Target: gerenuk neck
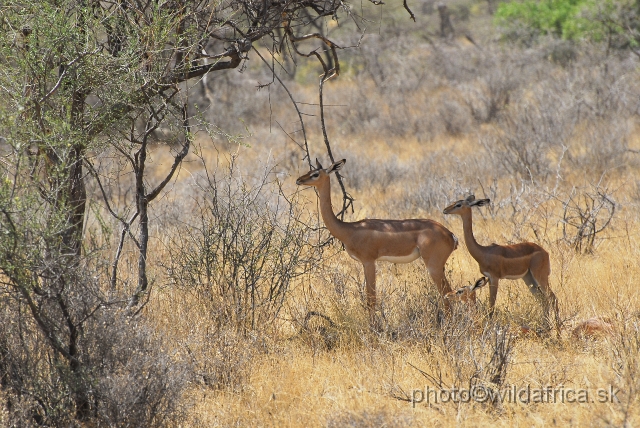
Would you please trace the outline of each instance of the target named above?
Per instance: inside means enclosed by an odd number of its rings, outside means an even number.
[[[473,227],[472,212],[473,211],[469,210],[462,213],[461,216],[463,223],[463,227],[465,243],[469,252],[473,258],[477,260],[482,257],[485,247],[478,244],[474,236],[473,231]]]
[[[324,183],[316,187],[319,195],[320,207],[320,212],[326,227],[334,237],[343,242],[349,233],[349,228],[348,224],[338,219],[333,211],[331,200],[331,194],[330,181],[328,180]]]

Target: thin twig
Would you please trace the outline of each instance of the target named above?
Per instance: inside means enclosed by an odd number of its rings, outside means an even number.
[[[296,102],[288,88],[277,75],[272,67],[254,46],[254,50],[256,53],[270,70],[275,78],[281,85],[288,95],[298,115],[301,126],[302,131],[304,140],[304,145],[305,153],[310,169],[312,168],[311,158],[309,153],[309,149],[306,131],[301,111],[299,109]]]
[[[326,81],[335,76],[335,73],[327,76],[323,75],[320,80],[319,87],[319,98],[320,108],[321,126],[324,142],[329,156],[332,163],[335,162],[332,152],[326,129],[324,113],[323,94],[323,86]],[[339,172],[336,172],[336,176],[342,192],[343,198],[343,205],[341,211],[336,215],[343,220],[346,212],[350,206],[353,214],[353,204],[354,200],[352,196],[347,192],[343,182],[342,177]]]

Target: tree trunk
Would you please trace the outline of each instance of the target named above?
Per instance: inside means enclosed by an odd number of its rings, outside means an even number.
[[[447,6],[443,3],[438,3],[438,10],[440,18],[440,36],[443,38],[451,38],[454,33],[454,29],[451,23],[450,16],[450,12]]]
[[[66,200],[65,213],[67,217],[67,228],[63,236],[64,253],[75,258],[81,256],[83,230],[84,224],[86,205],[86,189],[83,174],[83,169],[82,165],[85,154],[82,146],[78,144],[73,149],[69,159],[68,186],[66,190],[67,194],[62,196]]]
[[[495,13],[495,4],[496,0],[487,0],[488,6],[488,12],[491,16],[492,15]]]

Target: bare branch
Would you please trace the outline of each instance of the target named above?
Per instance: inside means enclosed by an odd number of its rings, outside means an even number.
[[[320,107],[321,125],[324,142],[329,156],[332,163],[335,162],[328,137],[325,124],[324,113],[323,88],[325,82],[334,76],[333,74],[327,77],[323,76],[320,78],[319,89],[319,99]],[[341,189],[343,197],[343,205],[341,210],[337,215],[344,220],[344,216],[348,208],[351,207],[353,213],[353,205],[354,199],[346,190],[341,176],[338,171],[335,174]]]
[[[416,18],[414,14],[408,6],[407,1],[408,0],[403,0],[403,6],[405,10],[409,13],[411,19],[415,22],[416,22]]]
[[[287,87],[277,75],[275,71],[258,50],[254,48],[254,50],[256,53],[270,70],[275,78],[281,85],[288,95],[298,115],[301,126],[302,131],[304,140],[304,147],[307,160],[310,168],[312,168],[312,161],[309,153],[309,149],[306,131],[301,111],[299,109],[297,103],[293,97],[293,96]]]
[[[175,156],[173,165],[165,178],[152,192],[147,195],[147,201],[150,202],[154,200],[172,178],[177,168],[181,163],[184,158],[189,153],[190,145],[192,139],[191,130],[186,104],[184,104],[182,108],[183,118],[183,126],[185,130],[185,141],[182,150]]]

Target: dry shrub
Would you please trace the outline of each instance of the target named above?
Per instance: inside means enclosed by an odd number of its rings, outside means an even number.
[[[339,326],[328,316],[322,313],[315,311],[308,311],[302,323],[300,334],[301,339],[312,349],[316,352],[320,350],[326,350],[330,351],[338,345],[341,333]]]
[[[450,94],[443,94],[440,99],[437,108],[439,121],[444,127],[447,134],[454,136],[461,135],[470,131],[472,124],[472,117],[467,106],[462,101],[458,100]]]
[[[431,391],[459,391],[463,395],[454,396],[450,402],[460,412],[462,403],[466,403],[470,406],[477,404],[487,405],[491,408],[501,410],[503,405],[500,396],[506,386],[508,374],[512,366],[513,354],[517,337],[505,326],[497,322],[486,321],[482,324],[477,318],[457,309],[456,317],[443,320],[441,328],[434,331],[423,359],[419,364],[408,364],[421,375]],[[390,389],[391,396],[399,400],[411,402],[414,406],[425,401],[426,395],[411,396],[398,384],[392,382]]]
[[[71,375],[59,361],[60,357],[42,346],[43,338],[36,327],[18,313],[14,305],[5,305],[1,314],[3,327],[0,331],[0,376],[7,413],[7,426],[30,426],[36,425],[57,426],[74,426],[74,405],[69,392],[82,390],[91,401],[88,420],[100,426],[163,426],[177,422],[185,408],[182,394],[192,376],[191,367],[177,354],[170,352],[158,334],[146,320],[132,318],[123,311],[106,308],[97,311],[83,325],[80,360],[84,371],[80,378]]]
[[[636,426],[638,422],[637,417],[637,410],[640,405],[640,318],[637,313],[623,317],[622,327],[612,340],[610,350],[614,375],[610,385],[621,390],[617,395],[618,400],[611,400],[617,411],[617,420],[610,420],[610,417],[605,417],[605,421],[612,425],[627,427]]]
[[[327,428],[339,428],[343,427],[354,428],[398,427],[399,428],[415,426],[416,422],[414,416],[409,413],[392,414],[385,410],[366,410],[358,412],[347,411],[337,415],[332,416],[328,419],[326,424]]]
[[[472,117],[478,123],[490,123],[500,118],[513,100],[517,97],[527,83],[527,80],[537,68],[544,67],[544,63],[536,63],[537,58],[533,58],[529,55],[513,50],[498,50],[489,49],[481,51],[474,50],[468,53],[472,54],[471,62],[475,67],[468,67],[469,59],[457,54],[450,55],[446,60],[453,61],[452,66],[446,67],[445,71],[452,80],[460,82],[459,87],[471,111]]]
[[[96,367],[90,377],[95,379],[95,399],[99,404],[97,414],[101,424],[112,426],[163,426],[174,423],[183,416],[184,404],[182,394],[193,377],[193,369],[178,352],[171,350],[158,332],[151,328],[148,322],[141,320],[132,320],[123,314],[109,313],[97,320],[94,333],[90,336],[93,340],[88,367]]]
[[[556,38],[551,38],[541,45],[542,55],[550,60],[554,63],[564,67],[569,67],[572,63],[578,59],[578,51],[579,47],[572,41],[555,39]]]
[[[297,333],[291,338],[298,340],[315,353],[327,351],[346,349],[352,346],[360,347],[370,332],[370,327],[365,304],[364,279],[361,264],[347,260],[339,260],[346,255],[341,251],[337,254],[330,254],[339,248],[339,240],[324,250],[325,258],[336,260],[337,264],[329,263],[317,265],[308,279],[308,286],[302,286],[289,303],[289,313]],[[382,305],[381,291],[382,281],[378,278],[378,297]]]
[[[471,189],[475,189],[481,181],[484,174],[485,165],[488,161],[485,153],[475,153],[471,156],[463,158],[453,157],[445,150],[440,150],[416,163],[414,171],[415,177],[421,177],[417,180],[416,187],[403,189],[403,196],[397,203],[407,212],[414,212],[417,206],[428,212],[436,211],[441,212],[448,204],[462,196],[472,193]]]
[[[549,102],[558,105],[558,100],[545,99],[551,94],[542,93],[543,99],[523,99],[510,109],[510,114],[499,120],[493,131],[481,135],[480,142],[491,157],[495,166],[494,171],[507,175],[544,182],[553,170],[552,155],[554,149],[560,148],[565,145],[572,131],[571,120],[567,120],[567,112],[560,109],[552,110],[548,108]]]
[[[409,288],[401,288],[394,305],[389,308],[391,323],[390,329],[399,341],[410,341],[423,342],[429,348],[433,342],[433,337],[440,328],[444,317],[442,297],[431,282],[426,278],[428,274],[424,270],[424,278],[419,278],[416,286]]]
[[[171,282],[182,289],[193,291],[209,303],[211,322],[218,328],[231,325],[239,331],[252,331],[266,328],[278,317],[292,281],[307,272],[318,259],[311,243],[313,228],[301,221],[305,216],[299,208],[298,196],[285,194],[270,168],[266,168],[253,182],[236,172],[233,157],[226,171],[213,174],[207,173],[194,182],[199,194],[191,202],[193,215],[180,218],[180,226],[172,238],[169,249],[169,260],[164,264]]]
[[[218,330],[208,327],[206,332],[193,331],[178,340],[179,345],[187,352],[193,368],[194,382],[205,386],[211,389],[226,389],[237,392],[242,391],[249,378],[253,359],[261,351],[261,340],[256,336],[243,336],[231,328],[225,328]]]
[[[365,157],[358,153],[343,150],[341,153],[347,159],[348,165],[348,170],[344,173],[349,187],[359,191],[378,187],[383,189],[403,180],[413,173],[411,164],[403,161],[394,155],[385,158],[373,157],[374,158]]]
[[[441,331],[434,337],[433,358],[434,364],[428,367],[414,366],[435,388],[445,389],[456,388],[471,391],[480,387],[487,392],[489,399],[485,402],[490,405],[501,406],[500,400],[496,400],[500,391],[507,383],[507,377],[511,366],[516,339],[515,335],[504,325],[494,322],[487,322],[477,331],[472,325],[478,321],[462,322],[458,320],[451,320],[446,322]]]
[[[341,150],[341,154],[347,158],[348,170],[344,173],[347,186],[356,189],[360,194],[380,190],[392,195],[380,202],[379,207],[384,207],[386,211],[415,217],[417,212],[441,211],[453,198],[468,194],[470,190],[478,187],[479,179],[484,173],[485,165],[490,161],[486,153],[480,152],[461,159],[451,155],[449,150],[435,150],[426,156],[409,159],[401,159],[392,153],[384,157],[360,151]],[[396,188],[399,193],[396,197],[393,192]]]
[[[629,149],[628,140],[631,133],[631,129],[626,120],[613,117],[603,121],[590,122],[581,133],[581,142],[575,145],[568,151],[567,160],[577,170],[583,171],[586,177],[597,177],[609,172],[623,173],[627,169]]]
[[[505,220],[508,227],[500,227],[501,237],[493,236],[494,241],[508,244],[526,241],[534,241],[546,245],[552,244],[556,239],[555,233],[558,222],[561,218],[559,213],[555,211],[554,200],[556,189],[539,186],[535,181],[520,179],[515,179],[500,186],[495,178],[494,181],[481,187],[477,193],[492,200],[490,206],[482,210],[476,211],[479,216],[488,217],[494,220]]]
[[[562,232],[564,241],[575,250],[581,253],[592,253],[601,240],[605,230],[610,227],[615,214],[617,205],[612,196],[612,192],[600,182],[585,189],[573,188],[563,203]]]

